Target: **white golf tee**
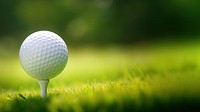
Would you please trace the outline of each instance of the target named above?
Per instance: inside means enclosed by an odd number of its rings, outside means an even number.
[[[41,96],[43,98],[45,98],[47,95],[47,88],[49,81],[49,79],[46,79],[42,80],[38,80],[40,88]]]

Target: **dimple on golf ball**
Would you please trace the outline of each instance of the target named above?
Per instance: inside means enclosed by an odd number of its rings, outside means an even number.
[[[30,76],[39,80],[48,79],[50,79],[56,76],[60,73],[62,72],[62,71],[65,67],[68,60],[68,50],[66,45],[62,38],[56,34],[52,32],[48,31],[37,31],[28,36],[23,42],[21,46],[19,54],[20,62],[22,66],[26,73],[30,75]]]

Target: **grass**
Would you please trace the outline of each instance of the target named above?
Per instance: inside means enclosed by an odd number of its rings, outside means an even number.
[[[150,45],[143,47],[139,45],[126,47],[119,47],[115,46],[103,48],[93,48],[89,47],[70,49],[69,47],[69,61],[65,70],[57,77],[51,80],[48,91],[48,97],[44,99],[40,98],[39,93],[39,88],[37,81],[26,75],[20,66],[17,55],[17,52],[6,53],[10,56],[2,56],[0,66],[1,70],[0,75],[0,111],[4,112],[8,112],[12,111],[17,112],[28,112],[32,111],[45,112],[63,112],[67,111],[72,112],[108,112],[112,111],[116,112],[129,111],[140,111],[144,112],[149,111],[155,112],[156,111],[163,111],[167,112],[172,111],[198,111],[200,104],[200,58],[199,45],[194,43],[190,44],[183,43],[183,44]]]

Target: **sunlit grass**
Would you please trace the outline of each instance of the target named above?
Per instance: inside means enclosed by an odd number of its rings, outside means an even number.
[[[114,47],[96,48],[98,47],[69,48],[69,61],[64,71],[58,76],[50,81],[48,92],[49,92],[48,97],[45,99],[40,98],[39,92],[39,86],[36,80],[27,75],[22,69],[18,59],[17,52],[12,52],[13,56],[7,57],[2,57],[0,66],[1,70],[0,75],[0,87],[2,88],[0,92],[0,111],[30,111],[30,109],[33,111],[52,111],[50,112],[74,111],[78,112],[85,111],[148,111],[164,110],[173,111],[177,109],[196,109],[200,101],[200,90],[198,85],[200,85],[200,51],[199,53],[200,46],[197,44],[169,45],[160,45],[141,47],[142,46],[120,47]]]
[[[179,75],[174,77],[162,76],[149,77],[145,78],[136,77],[129,79],[122,79],[114,81],[103,82],[99,83],[98,82],[90,83],[86,83],[81,85],[62,87],[53,88],[49,89],[49,96],[45,99],[40,98],[39,91],[27,90],[21,91],[7,91],[2,92],[0,97],[2,101],[1,103],[11,107],[6,107],[8,111],[13,111],[17,109],[18,111],[23,110],[26,106],[25,110],[33,109],[35,111],[39,111],[41,108],[45,111],[57,112],[64,111],[77,111],[75,112],[84,111],[136,111],[161,110],[165,109],[169,111],[174,110],[174,104],[177,110],[178,109],[182,110],[185,104],[189,104],[192,105],[192,109],[197,109],[199,94],[200,92],[196,86],[200,84],[200,82],[196,80],[192,81],[191,79],[186,79],[188,78],[183,76],[181,80]],[[192,76],[199,78],[198,74]],[[2,106],[2,111],[6,108]],[[177,79],[179,81],[177,84]],[[190,109],[191,107],[185,109]]]

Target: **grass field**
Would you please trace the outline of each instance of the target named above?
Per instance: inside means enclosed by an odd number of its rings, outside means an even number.
[[[11,51],[1,48],[0,69],[0,112],[8,112],[12,111],[17,112],[28,112],[32,111],[43,112],[63,112],[67,111],[72,112],[109,112],[142,111],[160,111],[164,112],[179,111],[191,112],[192,111],[199,111],[200,103],[200,44],[192,42],[194,43],[182,43],[180,44],[172,43],[156,45],[150,44],[148,45],[144,44],[132,46],[121,47],[117,46],[105,47],[101,48],[88,46],[75,48],[69,48],[69,61],[64,71],[58,76],[50,81],[48,92],[48,97],[44,99],[40,98],[39,93],[39,87],[37,81],[29,76],[23,71],[19,62],[17,50]]]

